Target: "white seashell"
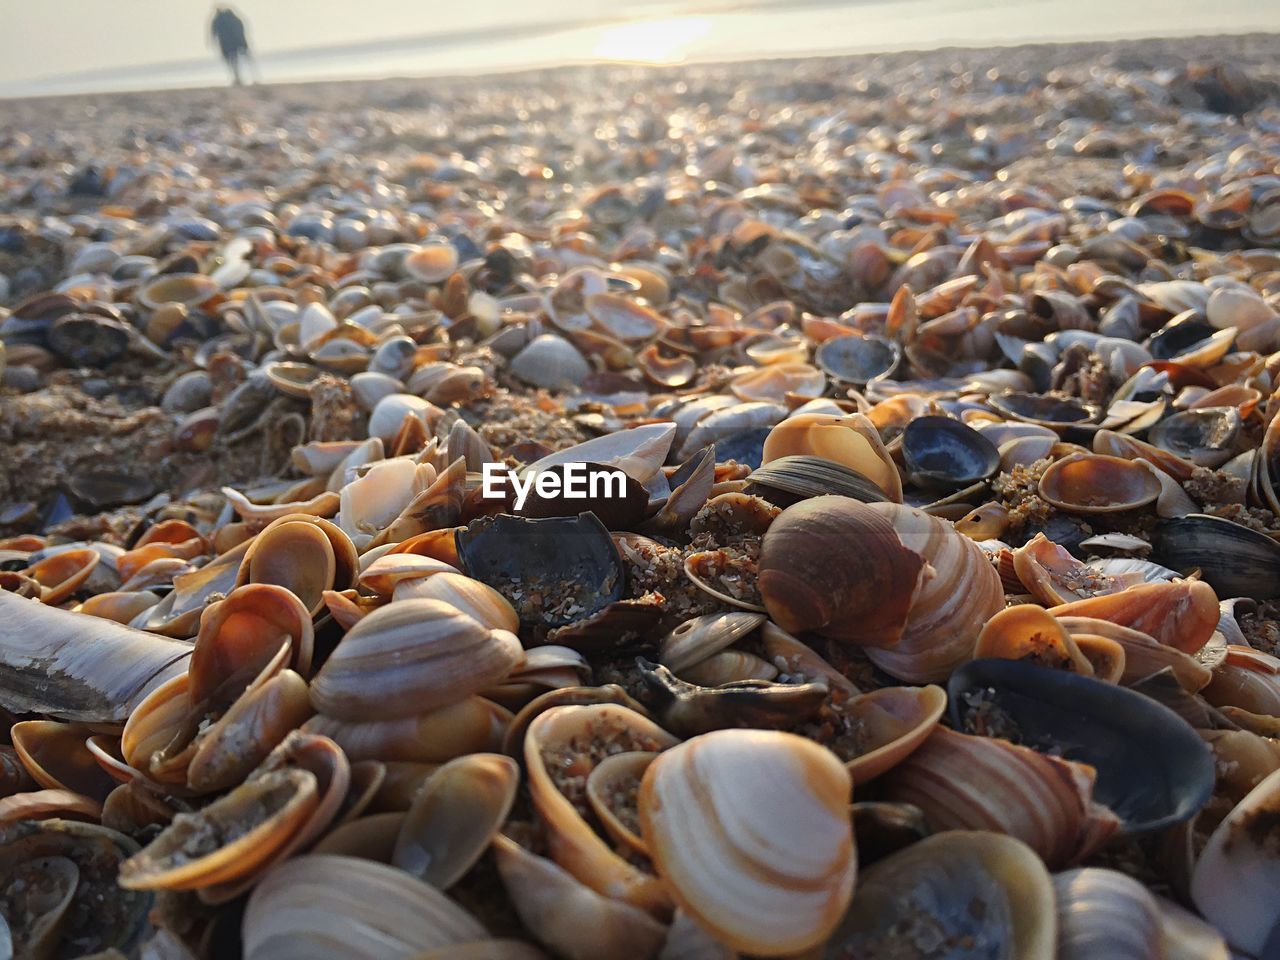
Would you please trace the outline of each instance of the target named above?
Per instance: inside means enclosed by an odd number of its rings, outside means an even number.
[[[363,475],[341,487],[337,523],[360,551],[378,533],[394,521],[417,493],[429,486],[434,477],[434,468],[424,464],[417,464],[410,458],[402,457],[376,463]]]
[[[615,432],[548,455],[528,466],[526,470],[531,473],[545,470],[552,466],[573,462],[590,462],[615,467],[642,484],[655,475],[665,460],[675,434],[675,423],[661,422]]]
[[[787,956],[818,946],[832,933],[852,898],[856,869],[852,824],[847,810],[852,784],[847,770],[832,752],[808,739],[781,732],[732,729],[703,734],[659,754],[646,771],[638,796],[642,835],[658,871],[683,909],[726,945],[757,956]]]
[[[543,334],[532,341],[510,360],[509,369],[513,375],[534,386],[562,390],[577,386],[592,372],[591,366],[572,344],[560,337],[550,334]]]
[[[314,343],[325,334],[337,327],[337,321],[331,311],[321,303],[310,303],[303,309],[299,318],[298,343],[305,350],[310,350]]]
[[[404,384],[393,376],[374,370],[370,370],[353,375],[349,382],[358,404],[367,412],[371,412],[384,397],[405,391]]]
[[[368,425],[369,436],[388,441],[394,438],[407,414],[412,414],[417,417],[430,429],[439,414],[439,409],[422,398],[409,394],[396,393],[388,395],[379,400],[371,413]]]
[[[1224,934],[1233,947],[1252,955],[1260,956],[1272,930],[1280,921],[1280,823],[1276,820],[1280,805],[1280,774],[1279,770],[1270,774],[1237,804],[1211,835],[1194,868],[1191,883],[1191,897],[1201,914]]]

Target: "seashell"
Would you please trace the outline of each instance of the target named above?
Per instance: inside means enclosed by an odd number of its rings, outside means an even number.
[[[758,628],[767,618],[760,613],[731,611],[697,617],[685,621],[671,631],[661,643],[658,654],[659,662],[678,674],[729,647]]]
[[[547,455],[527,466],[522,472],[536,473],[557,466],[573,462],[598,464],[619,469],[638,482],[646,483],[658,472],[670,449],[676,432],[676,424],[669,422],[659,422],[619,431]]]
[[[390,719],[413,716],[449,706],[505,678],[523,656],[519,640],[507,631],[490,629],[441,600],[400,600],[367,615],[347,633],[311,683],[311,700],[318,712],[337,719],[357,721],[376,717]]]
[[[53,790],[64,790],[79,794],[101,804],[116,785],[116,781],[105,773],[84,745],[90,731],[82,725],[40,720],[28,720],[12,724],[9,735],[18,757],[32,780],[41,787]]]
[[[1276,857],[1274,812],[1280,793],[1280,771],[1272,773],[1247,795],[1214,830],[1195,865],[1191,880],[1191,898],[1202,915],[1227,937],[1232,946],[1253,955],[1263,956],[1268,944],[1274,942],[1273,929],[1280,920],[1280,898],[1275,895],[1280,886],[1280,858]]]
[[[1001,740],[966,735],[938,726],[922,745],[881,779],[884,799],[919,806],[934,831],[965,830],[979,824],[999,830],[1026,843],[1051,867],[1060,867],[1090,855],[1120,826],[1114,813],[1092,800],[1095,772],[1088,766],[1050,756]],[[1060,672],[1026,668],[1051,677],[1070,677]],[[952,697],[953,703],[963,703],[958,694]],[[980,661],[1008,665],[1009,661]]]
[[[297,344],[307,350],[320,343],[324,337],[338,327],[338,322],[331,311],[323,303],[311,303],[306,306],[298,316]]]
[[[349,384],[358,405],[367,413],[371,413],[383,399],[394,394],[405,394],[405,385],[400,381],[384,373],[366,370],[355,374],[349,379]],[[384,417],[389,419],[392,414],[386,413]]]
[[[565,390],[580,385],[592,371],[592,367],[577,349],[566,340],[553,334],[543,334],[535,338],[510,360],[508,369],[512,375],[533,386],[554,390]]]
[[[789,417],[771,430],[765,442],[762,465],[789,455],[812,455],[836,462],[861,474],[878,486],[891,501],[902,502],[901,480],[896,467],[869,420],[857,413],[843,418],[813,414]]]
[[[683,737],[731,727],[750,727],[771,728],[812,718],[822,708],[828,697],[828,688],[824,682],[779,684],[760,680],[745,680],[714,687],[701,687],[677,678],[668,669],[638,658],[642,678],[648,687],[654,712],[663,725]]]
[[[654,753],[677,744],[675,738],[640,714],[610,702],[583,706],[557,706],[537,715],[529,725],[523,749],[532,803],[546,826],[550,857],[582,883],[601,894],[661,915],[669,909],[668,896],[657,879],[620,857],[594,832],[563,790],[574,789],[577,778],[588,778],[597,761],[610,753],[641,750]]]
[[[1242,425],[1240,413],[1234,406],[1186,410],[1163,419],[1148,431],[1148,441],[1155,446],[1196,465],[1212,468],[1221,467],[1235,452],[1235,444]]]
[[[636,809],[636,798],[644,773],[658,754],[644,751],[633,751],[608,755],[593,768],[585,783],[586,798],[599,822],[616,842],[646,856],[648,851],[638,833],[639,827]]]
[[[1159,642],[1190,654],[1196,653],[1210,640],[1217,623],[1217,598],[1211,587],[1201,581],[1184,580],[1134,585],[1119,592],[1066,603],[1054,608],[1054,616],[1092,617],[1147,633]]]
[[[970,427],[950,417],[926,416],[912,420],[901,435],[901,452],[910,479],[918,485],[964,486],[991,476],[999,468],[1001,454],[991,441]]]
[[[178,303],[194,309],[221,293],[218,284],[208,277],[190,273],[169,273],[160,275],[140,288],[137,294],[137,301],[151,310],[156,310],[168,303]]]
[[[715,452],[713,447],[707,447],[678,467],[665,478],[669,492],[659,511],[652,518],[651,523],[654,530],[681,533],[687,530],[691,521],[707,502],[715,483]]]
[[[1122,435],[1109,430],[1099,430],[1094,437],[1093,448],[1095,453],[1110,455],[1132,460],[1144,460],[1171,476],[1180,483],[1190,480],[1196,467],[1188,461],[1165,450],[1132,437]]]
[[[358,585],[386,600],[390,599],[401,585],[422,581],[441,573],[457,573],[456,568],[437,559],[416,554],[389,553],[378,557],[368,564],[359,576]],[[400,599],[409,596],[407,592],[401,594]]]
[[[475,520],[457,535],[457,546],[464,573],[489,585],[513,603],[523,622],[561,626],[596,613],[623,596],[626,570],[610,535],[593,513],[583,513],[574,518],[526,519],[503,515]],[[532,600],[537,595],[555,603],[536,605]]]
[[[988,397],[988,404],[998,412],[1015,420],[1036,424],[1050,428],[1059,433],[1070,427],[1083,427],[1097,420],[1100,412],[1096,408],[1075,399],[1051,397],[1015,391],[1009,391],[1002,394],[993,394]]]
[[[1147,634],[1103,620],[1088,617],[1054,616],[1079,647],[1082,637],[1088,641],[1103,638],[1119,644],[1123,649],[1123,661],[1120,667],[1118,682],[1132,684],[1165,668],[1171,669],[1182,687],[1191,692],[1198,691],[1208,684],[1212,675],[1210,669],[1195,658],[1173,647],[1161,644]]]
[[[311,386],[324,372],[308,363],[288,362],[273,362],[263,365],[262,370],[270,381],[279,391],[287,396],[302,399],[309,399]]]
[[[1091,678],[1006,660],[977,660],[958,669],[948,684],[953,722],[958,730],[982,729],[993,717],[997,733],[1008,732],[1024,745],[1072,758],[1087,775],[1093,799],[1117,817],[1126,833],[1155,831],[1190,819],[1208,801],[1214,782],[1212,758],[1194,730],[1171,710],[1139,693]]]
[[[519,768],[513,759],[502,755],[480,753],[459,758],[443,765],[422,785],[405,816],[395,841],[391,864],[445,891],[462,878],[481,857],[505,821],[514,801],[519,779]]]
[[[722,461],[733,460],[758,466],[757,456],[769,429],[788,415],[788,407],[779,403],[761,401],[734,404],[712,410],[700,418],[690,429],[684,442],[677,448],[677,458],[686,459],[704,447],[714,444]]]
[[[414,357],[419,345],[408,336],[394,336],[382,341],[374,351],[369,362],[368,371],[383,374],[394,379],[403,381],[414,370]]]
[[[1202,691],[1202,697],[1215,706],[1231,706],[1261,715],[1280,716],[1280,659],[1253,648],[1230,645],[1225,660],[1214,669],[1212,682]]]
[[[247,583],[276,584],[293,592],[313,615],[323,607],[322,591],[345,589],[353,584],[358,563],[354,545],[342,530],[327,520],[303,514],[288,514],[270,522],[252,541],[244,553],[236,575],[235,586],[242,586]]]
[[[804,499],[829,494],[848,496],[863,502],[876,502],[888,499],[881,488],[856,471],[839,463],[816,456],[799,455],[781,457],[764,464],[751,472],[744,492],[758,495],[784,509]]]
[[[8,922],[0,924],[0,945],[9,947],[9,956],[35,957],[136,950],[145,932],[151,896],[118,888],[114,881],[116,865],[137,851],[137,844],[126,835],[98,825],[55,819],[41,822],[25,821],[0,826],[0,876],[5,876]]]
[[[826,379],[823,373],[806,363],[780,363],[748,370],[734,377],[729,384],[730,391],[743,402],[782,402],[790,396],[810,398],[821,396],[826,385]]]
[[[1086,960],[1104,954],[1118,959],[1157,960],[1165,954],[1158,946],[1162,936],[1161,912],[1154,897],[1141,883],[1118,871],[1093,867],[1065,871],[1052,877],[1057,904],[1058,934],[1058,960]]]
[[[311,853],[354,857],[384,864],[390,864],[396,838],[405,819],[405,814],[403,810],[361,816],[334,827],[311,849]]]
[[[1058,508],[1072,513],[1105,513],[1137,509],[1154,501],[1160,495],[1160,482],[1142,463],[1096,454],[1074,454],[1054,462],[1041,476],[1038,489],[1041,497]]]
[[[860,387],[875,379],[892,377],[902,362],[902,349],[897,343],[886,338],[871,334],[851,336],[841,336],[826,340],[816,348],[813,361],[833,380]]]
[[[367,760],[440,763],[471,753],[500,750],[512,714],[506,709],[479,696],[472,696],[440,709],[405,718],[347,721],[324,716],[313,717],[302,726],[303,731],[334,739],[353,763]]]
[[[310,854],[281,864],[266,875],[249,898],[242,925],[245,960],[339,960],[385,960],[390,957],[431,956],[430,950],[445,949],[445,956],[465,958],[462,945],[490,939],[484,927],[467,912],[435,888],[392,867],[358,858],[326,854]]]
[[[438,408],[420,397],[405,393],[391,393],[384,396],[374,405],[368,421],[368,431],[370,436],[382,440],[385,444],[393,439],[406,417],[411,416],[419,420],[430,431],[441,414]]]
[[[1017,604],[1000,611],[983,627],[974,650],[975,658],[995,657],[1004,659],[1028,662],[1053,669],[1061,669],[1089,676],[1093,675],[1093,667],[1070,634],[1051,613],[1034,604]]]
[[[1025,960],[1057,960],[1054,887],[1042,861],[1032,849],[1013,837],[986,831],[953,830],[920,840],[863,871],[856,898],[826,947],[826,960],[855,956],[872,960],[924,956],[922,942],[947,944],[948,956],[976,960],[980,957],[1007,956]],[[928,917],[927,932],[921,929],[921,918]]]
[[[695,359],[685,354],[665,355],[659,344],[654,342],[636,354],[636,367],[656,385],[670,389],[676,389],[689,385],[696,375],[698,367]],[[730,402],[728,398],[720,398]]]
[[[429,284],[442,283],[458,269],[459,259],[457,248],[448,242],[433,242],[424,245],[409,253],[401,259],[401,268],[408,276]]]
[[[727,946],[762,956],[787,956],[818,946],[831,934],[852,897],[856,864],[851,824],[846,811],[851,785],[849,774],[833,754],[809,740],[777,731],[724,730],[703,735],[659,754],[646,771],[639,793],[639,816],[644,840],[656,867],[682,908]],[[726,875],[737,878],[731,890],[723,885]]]
[[[286,669],[240,696],[199,741],[186,769],[186,786],[198,793],[208,793],[231,788],[245,779],[290,732],[301,726],[312,713],[306,683],[298,673]]]
[[[500,833],[493,841],[494,855],[500,877],[521,922],[538,940],[565,960],[593,960],[602,956],[621,960],[651,960],[662,945],[667,929],[645,911],[620,900],[603,896],[548,859],[535,855]]]
[[[1224,596],[1245,596],[1264,601],[1280,594],[1280,547],[1272,538],[1224,518],[1198,514],[1163,520],[1157,525],[1152,540],[1154,559],[1183,574],[1199,570],[1202,578],[1216,592]]]
[[[497,591],[482,582],[455,572],[441,572],[428,577],[412,581],[397,589],[395,600],[414,598],[443,601],[491,629],[516,633],[519,628],[519,618],[511,604]]]
[[[723,603],[749,611],[764,612],[765,608],[751,599],[755,593],[748,575],[749,571],[730,565],[728,556],[723,550],[714,549],[694,552],[686,555],[683,567],[685,575],[692,584],[700,590]]]
[[[941,687],[931,685],[924,687],[887,687],[853,697],[840,710],[847,718],[856,738],[857,754],[845,763],[855,784],[863,784],[880,776],[900,762],[927,739],[946,708],[946,693]]]
[[[63,551],[47,556],[21,571],[24,576],[37,582],[41,586],[40,599],[44,604],[57,605],[69,598],[86,582],[96,569],[100,561],[98,553],[90,548]]]
[[[1109,575],[1104,571],[1079,562],[1065,549],[1046,538],[1043,533],[1038,533],[1029,542],[1012,552],[1012,562],[1019,581],[1037,600],[1049,607],[1093,596],[1115,593],[1135,583],[1146,582],[1145,578],[1130,574]]]
[[[186,671],[191,646],[98,618],[89,619],[0,590],[0,701],[10,710],[90,723],[121,723],[152,690]]]
[[[652,310],[635,301],[617,294],[602,292],[588,294],[583,299],[584,312],[600,330],[625,343],[637,343],[646,341],[658,335],[665,325],[661,317]]]

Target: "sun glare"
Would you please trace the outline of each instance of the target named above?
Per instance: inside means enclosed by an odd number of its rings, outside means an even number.
[[[694,43],[708,34],[712,25],[710,19],[703,17],[675,17],[655,20],[643,20],[603,29],[591,55],[599,60],[652,63],[679,63],[686,59]]]

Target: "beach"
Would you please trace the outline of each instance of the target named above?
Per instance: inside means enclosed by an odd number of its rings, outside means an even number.
[[[543,25],[520,43],[467,33],[262,56],[263,84],[228,88],[210,61],[33,79],[0,105],[0,858],[0,945],[59,956],[315,957],[926,960],[942,942],[1025,960],[1076,960],[1131,939],[1135,957],[1270,958],[1280,934],[1280,479],[1280,71],[1275,33],[990,46],[1032,31],[1035,9],[994,4],[980,15],[914,1],[715,8]],[[878,28],[917,15],[933,24],[918,49],[885,49]],[[1118,12],[1111,33],[1143,30]]]

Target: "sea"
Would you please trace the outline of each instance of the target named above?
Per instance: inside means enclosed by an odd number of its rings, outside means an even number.
[[[678,63],[727,61],[962,46],[979,48],[1034,42],[1271,32],[1280,32],[1280,0],[886,0],[716,0],[680,4],[635,0],[614,5],[610,14],[587,20],[546,18],[516,28],[468,29],[347,44],[258,51],[254,67],[260,81],[282,83],[343,79],[487,74],[596,62]],[[211,86],[227,83],[226,69],[213,53],[195,58],[33,77],[0,85],[0,97]]]

